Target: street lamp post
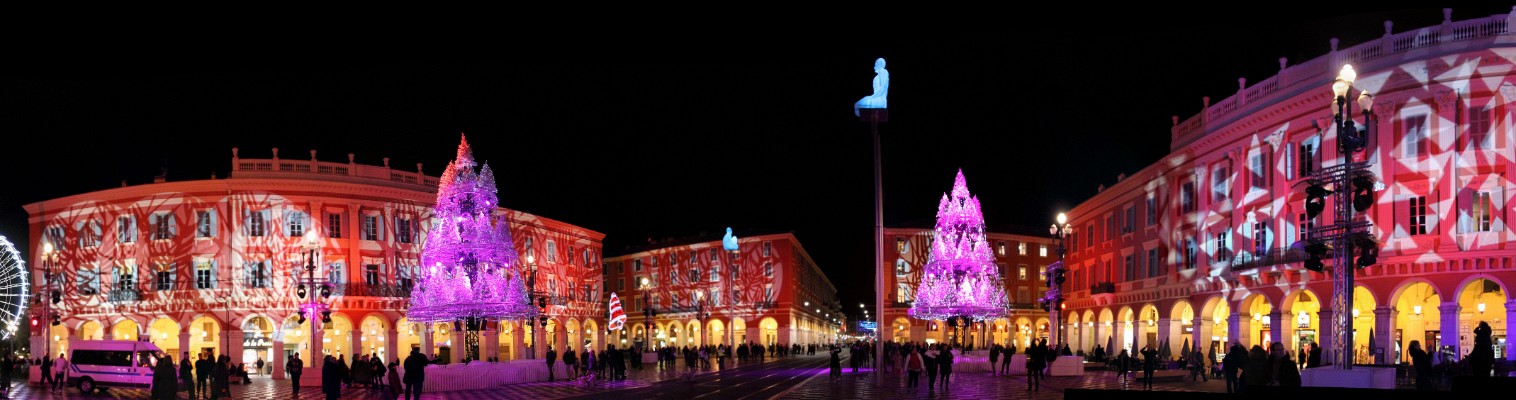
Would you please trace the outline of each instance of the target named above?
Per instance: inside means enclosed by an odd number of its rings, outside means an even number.
[[[44,313],[50,320],[48,328],[43,329],[44,345],[44,355],[50,355],[52,339],[51,326],[61,325],[60,316],[51,308],[61,301],[61,293],[55,285],[55,278],[52,271],[57,255],[50,239],[43,242],[43,243],[43,252],[44,282],[49,299],[43,301]]]
[[[1309,218],[1315,218],[1325,207],[1325,197],[1334,194],[1334,224],[1311,229],[1303,246],[1307,256],[1303,267],[1314,272],[1325,272],[1321,257],[1330,249],[1333,257],[1332,273],[1334,292],[1332,309],[1334,314],[1330,362],[1339,369],[1350,370],[1354,361],[1352,316],[1346,311],[1353,307],[1355,269],[1376,264],[1378,247],[1370,233],[1371,224],[1367,220],[1354,221],[1355,212],[1365,212],[1372,206],[1375,178],[1367,161],[1353,162],[1353,154],[1364,150],[1374,127],[1372,109],[1374,96],[1362,89],[1357,101],[1365,120],[1366,129],[1360,130],[1353,118],[1352,102],[1348,101],[1357,76],[1351,65],[1344,65],[1331,87],[1333,95],[1332,109],[1340,160],[1337,165],[1320,169],[1305,176],[1308,183],[1306,205]],[[1361,252],[1354,261],[1354,250]]]
[[[1053,339],[1052,348],[1056,351],[1064,342],[1064,335],[1063,322],[1060,317],[1064,298],[1061,288],[1065,280],[1066,268],[1064,261],[1066,250],[1065,242],[1068,235],[1072,234],[1072,226],[1067,223],[1067,216],[1063,213],[1059,213],[1056,218],[1057,223],[1051,226],[1050,233],[1056,248],[1058,262],[1048,269],[1047,284],[1050,288],[1048,298],[1051,317],[1050,323],[1058,327],[1053,330],[1052,335]]]
[[[323,339],[319,333],[320,325],[331,321],[329,308],[324,301],[330,297],[332,292],[331,286],[325,282],[317,280],[315,272],[317,267],[316,261],[319,256],[319,247],[312,243],[307,254],[307,262],[305,266],[306,276],[297,287],[296,294],[304,302],[301,306],[301,311],[298,315],[297,323],[306,323],[308,314],[313,320],[319,311],[322,318],[318,321],[311,321],[308,347],[312,350],[309,361],[313,371],[303,376],[312,377],[304,380],[319,383],[320,379],[321,364],[325,359],[315,352],[317,341]],[[227,329],[222,329],[223,337],[229,334]],[[297,381],[296,385],[311,386],[316,385],[303,385]],[[228,336],[223,342],[230,341]],[[311,293],[312,289],[320,293]]]
[[[637,339],[642,342],[640,352],[653,347],[652,344],[652,328],[653,320],[657,315],[650,298],[646,295],[650,283],[647,277],[641,278],[640,287],[642,294],[642,302],[645,328],[641,338]]]

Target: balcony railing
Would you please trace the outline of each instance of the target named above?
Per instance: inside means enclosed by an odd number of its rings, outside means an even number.
[[[1091,285],[1090,290],[1090,295],[1109,294],[1114,294],[1116,290],[1116,286],[1114,282],[1099,282]]]
[[[118,288],[110,291],[107,296],[107,302],[131,302],[140,301],[142,297],[140,289],[136,288]]]
[[[349,282],[341,284],[334,285],[333,296],[352,296],[377,297],[410,297],[412,288],[398,285],[379,283],[381,284],[371,284],[364,282]]]
[[[1230,265],[1230,269],[1234,271],[1244,270],[1268,266],[1305,261],[1306,255],[1303,251],[1291,248],[1274,248],[1266,250],[1259,254],[1240,252],[1231,258]]]

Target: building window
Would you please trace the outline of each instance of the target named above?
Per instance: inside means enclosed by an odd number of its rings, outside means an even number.
[[[773,284],[765,284],[764,293],[764,297],[761,301],[767,302],[772,301],[773,297],[774,299],[773,292]]]
[[[906,260],[902,259],[897,259],[895,266],[895,275],[900,276],[908,275],[910,272],[910,264]]]
[[[1257,189],[1266,189],[1268,188],[1271,171],[1268,165],[1269,155],[1266,151],[1261,149],[1249,156],[1249,163],[1250,177],[1249,182],[1251,187]]]
[[[680,299],[678,294],[671,294],[669,295],[671,302],[671,307],[675,307],[676,308],[680,306]]]
[[[214,210],[202,210],[197,212],[197,223],[196,238],[210,238],[215,236],[215,214]]]
[[[1319,148],[1316,137],[1311,138],[1303,141],[1299,144],[1298,161],[1298,168],[1299,176],[1304,177],[1310,175],[1315,169],[1317,156],[1316,151]]]
[[[372,286],[380,285],[380,274],[379,265],[369,264],[364,266],[365,269],[364,274],[365,283]]]
[[[362,215],[361,218],[362,240],[374,241],[378,240],[378,216],[374,215]]]
[[[79,236],[80,247],[95,247],[99,246],[102,238],[101,224],[99,220],[91,219],[81,227]]]
[[[293,238],[303,236],[305,231],[304,213],[296,211],[292,211],[287,214],[288,237]]]
[[[547,262],[556,262],[556,244],[552,239],[547,241],[546,249],[547,253],[546,252]]]
[[[1182,212],[1194,212],[1196,209],[1195,182],[1189,181],[1181,185],[1180,198],[1181,208]]]
[[[1147,250],[1147,273],[1149,278],[1158,276],[1163,272],[1160,270],[1161,266],[1158,257],[1158,252],[1156,248]]]
[[[1213,169],[1212,186],[1212,203],[1218,203],[1226,201],[1229,197],[1229,171],[1227,166],[1223,164],[1219,164]]]
[[[1030,290],[1026,287],[1017,287],[1016,298],[1017,303],[1025,304],[1029,304],[1032,302]]]
[[[266,288],[269,284],[269,279],[268,260],[261,262],[249,262],[244,265],[244,277],[250,288]]]
[[[730,266],[730,273],[732,281],[735,283],[739,276],[740,265],[734,264]]]
[[[1415,157],[1428,155],[1429,140],[1426,127],[1427,116],[1423,114],[1420,115],[1408,116],[1404,118],[1404,141],[1403,146],[1404,150],[1403,157]]]
[[[401,265],[397,270],[397,285],[404,290],[409,290],[414,286],[415,274],[417,267]]]
[[[1039,266],[1039,281],[1046,281],[1047,279],[1047,266],[1043,265],[1045,266]]]
[[[619,291],[625,290],[625,278],[621,278],[616,280],[616,290]]]
[[[1472,150],[1486,150],[1494,148],[1491,134],[1492,120],[1491,114],[1493,110],[1488,106],[1485,107],[1471,108],[1469,111],[1469,123],[1467,129],[1467,149]]]
[[[1310,237],[1310,232],[1315,226],[1315,221],[1309,218],[1307,213],[1301,213],[1298,217],[1299,241],[1307,241]]]
[[[1198,251],[1195,238],[1189,237],[1185,239],[1185,261],[1184,269],[1194,269],[1197,264],[1197,255]]]
[[[1216,260],[1224,262],[1229,260],[1228,247],[1226,239],[1229,236],[1227,232],[1217,232],[1214,237],[1215,256]]]
[[[175,226],[173,214],[164,213],[160,214],[153,214],[151,218],[154,230],[153,237],[154,240],[161,240],[170,239],[174,237],[177,230]],[[59,238],[61,239],[61,234]]]
[[[1412,235],[1423,235],[1427,233],[1427,228],[1426,219],[1427,213],[1426,196],[1412,196],[1407,199],[1409,214],[1409,222],[1408,220],[1409,232]]]
[[[764,265],[764,276],[769,277],[773,276],[773,270],[772,263],[770,262],[765,262]]]
[[[327,213],[327,224],[326,229],[329,238],[337,239],[338,238],[342,238],[342,217],[341,213]]]
[[[1124,209],[1124,216],[1122,230],[1121,230],[1123,234],[1133,233],[1135,226],[1135,207],[1128,207]]]
[[[1006,254],[1006,247],[1007,247],[1005,242],[1001,241],[1002,242],[997,242],[996,249],[998,255],[1001,256],[1005,256]]]
[[[195,263],[196,289],[209,289],[214,288],[214,261],[203,261]]]
[[[637,296],[634,300],[634,304],[635,310],[640,310],[644,309],[643,304],[643,299],[641,296]]]
[[[656,286],[660,285],[661,283],[659,279],[658,273],[654,272],[655,273],[651,273],[651,285]]]
[[[1023,242],[1019,242],[1018,245],[1018,254],[1021,256],[1026,256],[1027,254],[1027,243]]]
[[[135,265],[130,259],[126,263],[117,267],[117,290],[129,291],[133,291],[137,288],[135,280]]]
[[[772,247],[772,243],[765,241],[762,248],[762,254],[765,258],[771,256]]]
[[[1086,233],[1087,239],[1086,248],[1093,248],[1096,242],[1095,234],[1095,230],[1093,228],[1093,224],[1089,224],[1086,228]]]
[[[135,241],[136,237],[136,230],[134,218],[130,216],[123,216],[118,218],[118,241],[124,243],[131,243]]]
[[[1268,249],[1268,234],[1266,226],[1268,226],[1263,222],[1255,222],[1253,225],[1253,239],[1255,247],[1255,253],[1262,254]]]
[[[633,267],[634,272],[639,272],[643,270],[643,263],[641,259],[640,258],[638,259],[634,259],[633,262]]]
[[[171,265],[170,270],[164,271],[158,271],[157,274],[156,290],[161,291],[173,290],[174,276]]]
[[[701,269],[695,268],[690,270],[690,283],[701,281],[700,270]]]
[[[79,271],[79,277],[77,278],[80,284],[82,293],[86,295],[94,295],[100,293],[101,279],[99,267],[87,266]]]
[[[720,260],[718,255],[719,253],[716,248],[712,248],[707,250],[708,252],[708,256],[709,262],[714,263]]]
[[[1492,193],[1488,191],[1467,191],[1462,201],[1464,209],[1460,214],[1460,229],[1463,233],[1484,232],[1489,232],[1493,230],[1495,209],[1493,205]]]
[[[1145,221],[1147,226],[1156,225],[1157,219],[1156,196],[1150,192],[1145,199]]]
[[[1039,245],[1039,256],[1042,257],[1047,257],[1048,255],[1048,248],[1046,244],[1043,244]]]
[[[1123,271],[1124,273],[1123,280],[1134,280],[1136,276],[1136,271],[1135,260],[1132,255],[1126,255],[1123,259]]]
[[[905,238],[897,238],[896,241],[897,253],[906,253],[906,242]]]
[[[247,226],[248,236],[255,237],[260,237],[265,236],[265,213],[262,211],[253,211],[248,213],[248,222]]]
[[[719,291],[712,289],[708,293],[712,306],[720,306],[721,304],[720,300]]]
[[[719,266],[711,266],[709,276],[710,282],[719,282],[720,280]]]
[[[396,241],[400,243],[413,243],[415,238],[415,230],[414,221],[409,218],[395,217]]]
[[[1028,267],[1025,265],[1018,265],[1018,279],[1022,280],[1026,280],[1028,276]]]

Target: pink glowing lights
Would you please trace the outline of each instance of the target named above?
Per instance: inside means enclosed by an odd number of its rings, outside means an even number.
[[[933,320],[954,317],[966,317],[978,320],[1003,317],[1008,314],[1009,304],[988,243],[979,202],[967,189],[965,179],[960,169],[950,194],[945,194],[940,202],[935,229],[928,260],[923,268],[922,277],[913,304],[907,313],[913,318]]]

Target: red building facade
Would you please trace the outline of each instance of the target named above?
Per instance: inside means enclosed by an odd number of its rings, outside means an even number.
[[[790,345],[794,344],[831,343],[846,323],[836,299],[836,289],[791,232],[738,237],[738,251],[728,253],[720,240],[692,239],[606,258],[605,283],[608,291],[616,292],[628,319],[623,330],[611,333],[613,342],[630,346],[645,343],[654,347],[711,345],[749,343]],[[650,306],[657,314],[650,320],[644,314]]]
[[[883,339],[901,342],[972,342],[977,348],[996,343],[1026,348],[1032,339],[1049,337],[1051,326],[1047,313],[1037,306],[1039,300],[1047,290],[1045,273],[1047,266],[1058,260],[1049,238],[1032,235],[1028,232],[1012,233],[989,232],[987,236],[1012,309],[1009,317],[984,323],[966,330],[966,341],[960,339],[957,332],[941,320],[928,321],[915,319],[907,315],[921,279],[921,268],[928,260],[930,244],[936,234],[932,227],[919,228],[885,228],[885,265],[880,266],[879,273],[885,274],[888,286],[886,308],[881,314],[880,334]]]
[[[312,351],[336,355],[375,354],[393,360],[417,346],[427,353],[442,352],[456,362],[465,352],[449,350],[463,342],[462,333],[445,323],[423,326],[404,320],[410,291],[418,272],[418,260],[430,223],[438,178],[414,171],[359,164],[316,161],[280,159],[276,148],[271,159],[241,159],[234,148],[231,178],[125,186],[29,204],[33,277],[34,293],[47,293],[48,286],[61,290],[62,302],[54,306],[45,300],[31,307],[46,327],[49,313],[60,315],[59,325],[32,331],[33,354],[62,352],[70,339],[146,339],[177,356],[185,352],[230,353],[237,362],[262,359],[281,370],[285,356],[298,351],[309,366]],[[605,308],[600,286],[601,233],[528,213],[501,208],[497,211],[509,218],[524,274],[536,270],[538,296],[548,298],[549,327],[540,333],[512,321],[488,326],[481,341],[481,357],[523,358],[530,342],[567,343],[586,339],[602,345]],[[304,279],[311,249],[317,250],[315,277],[335,284],[329,302],[332,322],[321,326],[323,339],[313,344],[310,325],[320,318],[297,324],[297,279]]]
[[[1516,76],[1506,43],[1515,38],[1506,14],[1395,33],[1386,30],[1384,37],[1341,50],[1333,38],[1331,53],[1293,66],[1280,59],[1281,73],[1250,86],[1240,79],[1238,94],[1204,107],[1199,114],[1181,121],[1175,116],[1169,156],[1103,190],[1069,212],[1075,232],[1068,257],[1071,294],[1064,323],[1071,348],[1090,351],[1095,345],[1127,349],[1168,342],[1176,355],[1183,342],[1208,347],[1281,342],[1294,352],[1306,341],[1330,347],[1333,313],[1350,313],[1357,347],[1352,355],[1357,362],[1405,362],[1404,350],[1412,339],[1460,358],[1472,349],[1474,326],[1485,321],[1493,327],[1498,356],[1512,358],[1505,330],[1516,306],[1507,295],[1516,278],[1516,243],[1507,224],[1514,166],[1511,103],[1516,100]],[[1373,93],[1368,149],[1352,157],[1369,162],[1382,185],[1366,215],[1380,249],[1375,266],[1357,270],[1353,307],[1333,311],[1331,276],[1302,269],[1299,254],[1288,249],[1314,226],[1333,223],[1331,207],[1312,220],[1305,211],[1304,174],[1341,163],[1332,120],[1330,84],[1345,63],[1360,71],[1355,87]]]

